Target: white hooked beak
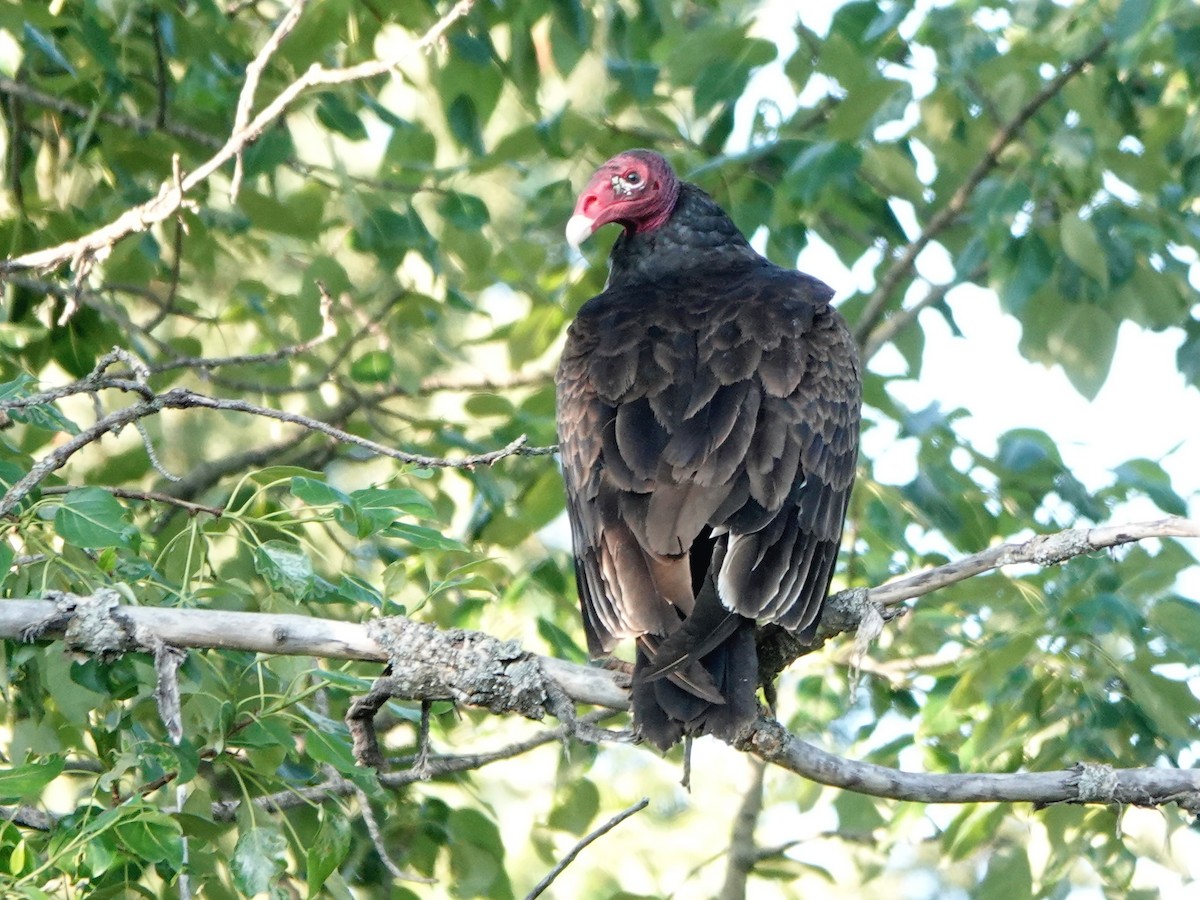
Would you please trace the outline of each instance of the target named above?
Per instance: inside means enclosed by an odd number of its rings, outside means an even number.
[[[584,241],[590,237],[594,230],[596,220],[581,214],[576,214],[569,219],[565,230],[566,240],[571,247],[578,250]]]

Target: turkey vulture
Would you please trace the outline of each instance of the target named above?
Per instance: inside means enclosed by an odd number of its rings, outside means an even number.
[[[601,166],[580,196],[565,233],[575,247],[601,226],[615,221],[625,229],[613,246],[606,290],[583,305],[570,328],[556,378],[558,428],[584,626],[591,655],[607,655],[622,638],[637,639],[631,702],[636,729],[664,751],[685,735],[712,734],[728,740],[757,714],[756,623],[774,623],[807,639],[814,633],[833,572],[856,464],[862,391],[855,345],[842,317],[829,305],[833,290],[813,277],[776,266],[758,254],[721,208],[700,188],[680,181],[662,155],[631,149]]]

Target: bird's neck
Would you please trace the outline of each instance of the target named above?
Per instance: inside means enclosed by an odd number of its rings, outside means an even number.
[[[721,208],[699,188],[685,183],[669,216],[661,225],[634,233],[628,230],[619,237],[610,256],[609,287],[656,280],[689,270],[734,268],[762,262],[761,258]]]

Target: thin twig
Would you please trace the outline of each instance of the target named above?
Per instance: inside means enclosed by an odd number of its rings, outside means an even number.
[[[364,790],[358,784],[353,784],[353,791],[358,801],[363,820],[378,856],[394,879],[401,881],[425,884],[437,884],[436,879],[409,873],[400,868],[391,857],[381,830],[370,804],[369,798]]]
[[[554,447],[527,447],[527,436],[522,435],[498,450],[457,458],[435,457],[404,452],[348,432],[317,419],[260,406],[236,399],[218,399],[183,388],[176,388],[110,414],[58,446],[35,463],[27,474],[12,485],[0,501],[0,517],[8,515],[43,480],[66,463],[76,452],[110,432],[119,432],[124,426],[167,409],[205,408],[246,413],[280,421],[328,436],[341,443],[359,446],[372,452],[423,468],[456,468],[469,469],[481,465],[491,465],[509,456],[538,456],[553,453]]]
[[[101,111],[96,117],[101,121],[129,130],[140,136],[148,135],[160,131],[211,149],[219,148],[222,143],[220,139],[185,124],[166,122],[159,127],[155,118],[143,118],[116,111]],[[95,113],[91,108],[64,98],[45,93],[18,81],[5,77],[0,77],[0,94],[19,99],[39,107],[68,115],[78,119],[89,120]]]
[[[311,339],[257,354],[244,354],[221,357],[178,357],[148,366],[149,373],[156,374],[182,369],[192,369],[200,371],[207,371],[223,367],[241,365],[251,365],[276,362],[303,354],[327,342],[337,335],[337,325],[332,313],[333,298],[323,284],[317,284],[321,297],[319,309],[322,325],[321,331]]]
[[[550,885],[575,859],[584,848],[619,825],[628,818],[646,808],[649,803],[649,798],[644,798],[616,815],[608,821],[583,837],[527,895],[525,900],[534,900],[544,892]]]
[[[141,490],[101,485],[92,485],[88,487],[98,487],[118,498],[160,503],[180,508],[190,515],[205,513],[219,518],[225,514],[223,508],[189,502],[159,491]],[[55,485],[42,488],[42,494],[46,496],[64,495],[78,488],[74,485]]]
[[[247,65],[244,84],[239,95],[232,131],[235,135],[245,130],[248,124],[260,78],[268,62],[297,24],[308,0],[295,0],[255,58]],[[234,160],[234,170],[229,191],[230,204],[236,204],[243,178],[244,154],[245,145],[236,149]]]
[[[422,380],[418,390],[419,395],[440,392],[501,392],[514,389],[549,384],[553,378],[553,373],[545,372],[513,376],[505,379],[477,378],[471,379],[465,378],[457,379],[434,376]]]
[[[450,756],[434,756],[430,761],[432,778],[480,769],[492,763],[511,759],[548,744],[563,740],[570,736],[571,726],[561,725],[551,729],[545,729],[524,740],[513,743],[494,751]],[[353,793],[354,783],[340,776],[335,776],[320,784],[304,788],[288,790],[255,798],[253,802],[258,809],[275,812],[322,802],[337,796],[345,796]],[[402,788],[420,780],[407,765],[411,763],[412,757],[388,761],[393,770],[379,776],[380,784],[390,789]],[[241,800],[215,801],[211,812],[216,821],[232,821],[236,816]],[[610,710],[599,710],[582,717],[580,721],[593,724],[615,714]]]
[[[864,339],[861,349],[861,357],[864,363],[869,360],[886,344],[894,339],[898,334],[915,321],[922,311],[942,301],[951,290],[963,284],[977,283],[987,271],[987,266],[982,264],[964,278],[955,278],[945,283],[930,287],[926,294],[921,300],[885,319]]]

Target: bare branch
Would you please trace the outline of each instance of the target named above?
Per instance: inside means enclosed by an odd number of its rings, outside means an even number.
[[[554,447],[528,447],[526,435],[522,435],[498,450],[457,458],[435,457],[405,452],[356,435],[317,419],[260,406],[236,399],[218,399],[183,388],[176,388],[110,414],[58,446],[35,463],[27,474],[12,485],[0,501],[0,516],[8,515],[46,477],[64,465],[79,450],[110,432],[119,432],[124,426],[167,409],[205,408],[246,413],[297,425],[309,431],[321,433],[339,442],[359,446],[378,454],[424,468],[472,468],[479,465],[490,465],[509,456],[535,456],[553,453]]]
[[[255,58],[247,65],[245,80],[238,100],[232,132],[236,135],[246,130],[260,78],[267,64],[287,36],[296,27],[307,0],[295,0]],[[230,202],[236,204],[244,173],[243,146],[235,150],[234,169],[229,192]]]
[[[57,823],[56,817],[51,814],[27,805],[11,807],[0,806],[0,821],[8,821],[16,825],[39,831],[48,832],[52,830]]]
[[[204,649],[229,649],[285,655],[301,655],[335,659],[388,662],[388,652],[372,635],[368,624],[288,614],[273,614],[121,605],[120,612],[134,627],[144,627],[171,646]],[[628,709],[625,675],[545,657],[536,657],[538,665],[573,701],[616,709]],[[49,600],[6,599],[0,606],[0,638],[21,639],[31,625],[52,620],[58,608]],[[444,632],[413,622],[431,640],[442,641],[448,654],[454,652],[456,632]],[[42,638],[62,636],[66,623],[45,629]],[[429,674],[433,684],[446,675],[443,666]],[[433,699],[454,696],[441,689]],[[409,679],[420,677],[409,672]]]
[[[368,625],[300,616],[127,606],[113,607],[108,608],[147,645],[149,635],[177,647],[224,648],[270,653],[391,662],[399,695],[415,700],[447,698],[504,713],[515,711],[536,718],[547,712],[563,721],[558,735],[581,734],[556,691],[572,703],[588,703],[615,709],[629,708],[623,674],[528,654],[515,643],[460,629],[444,630],[398,617]],[[837,757],[792,736],[776,721],[763,717],[737,737],[735,747],[816,782],[883,797],[934,803],[989,802],[1164,804],[1170,802],[1200,814],[1200,772],[1165,769],[1114,769],[1104,765],[1081,764],[1072,769],[1051,773],[945,774],[912,773]],[[1050,566],[1080,554],[1149,537],[1200,537],[1200,523],[1175,518],[1130,525],[1071,530],[1000,546],[930,572],[858,593],[873,598],[876,604],[896,603],[1002,565],[1024,561]],[[80,633],[62,605],[47,601],[10,599],[0,605],[0,637],[21,638]],[[331,782],[295,793],[294,800],[279,801],[279,808],[353,790],[349,784]],[[444,771],[435,757],[424,772],[413,768],[381,776],[381,782],[395,787]],[[824,638],[843,630],[853,607],[831,602],[832,623],[822,623]]]
[[[1027,772],[988,774],[955,773],[951,774],[913,773],[835,756],[790,734],[776,721],[762,717],[735,742],[738,748],[754,753],[759,758],[821,784],[884,798],[931,803],[1029,802],[1041,806],[1058,803],[1113,803],[1148,807],[1173,802],[1192,814],[1200,813],[1200,771],[1161,768],[1115,769],[1109,766],[1080,763],[1070,769],[1056,772]]]
[[[183,124],[168,122],[160,124],[154,119],[137,117],[117,111],[102,111],[97,115],[100,120],[134,132],[139,135],[147,135],[159,130],[195,144],[215,149],[221,146],[221,140],[207,133]],[[30,86],[6,77],[0,77],[0,93],[32,104],[36,106],[72,116],[79,119],[87,120],[96,114],[90,107],[59,97],[41,92]]]
[[[353,784],[353,792],[358,802],[362,817],[370,838],[380,859],[395,880],[428,884],[436,884],[436,879],[416,875],[403,871],[391,857],[377,820],[371,807],[369,798],[364,790],[358,784]]]
[[[761,857],[755,841],[755,830],[762,810],[765,764],[758,760],[752,760],[752,779],[732,824],[726,874],[718,900],[746,900],[748,876]]]
[[[646,808],[649,803],[649,798],[644,798],[616,815],[602,825],[583,837],[568,853],[533,889],[527,896],[525,900],[534,900],[544,892],[550,885],[575,859],[583,849],[600,837],[612,830],[628,818]]]
[[[501,392],[517,388],[535,386],[550,383],[554,374],[547,372],[518,375],[502,380],[498,380],[484,377],[473,379],[449,379],[436,376],[424,379],[419,386],[419,393],[424,394],[439,392]]]
[[[1150,538],[1179,537],[1200,538],[1200,523],[1179,517],[1169,517],[1164,519],[1130,524],[1066,530],[1052,534],[1036,536],[1025,541],[1005,543],[930,570],[901,578],[869,590],[866,595],[871,602],[884,605],[893,605],[907,599],[918,597],[990,570],[1017,563],[1032,563],[1042,566],[1057,565],[1077,556]]]
[[[510,759],[551,743],[563,740],[570,736],[570,726],[564,725],[551,729],[543,729],[529,738],[492,751],[469,754],[434,756],[429,759],[429,777],[434,778],[482,768],[494,762]],[[352,794],[355,784],[349,780],[336,775],[320,785],[285,791],[253,799],[255,806],[266,811],[282,811],[299,806],[323,802],[333,797]],[[380,784],[391,789],[401,788],[420,780],[428,780],[410,768],[399,769],[407,760],[392,761],[397,770],[378,775]],[[241,800],[217,801],[212,806],[212,815],[216,821],[232,821],[236,816]],[[583,716],[580,721],[585,724],[594,724],[614,714],[609,710],[601,710]]]
[[[322,324],[322,330],[311,339],[257,354],[242,354],[223,357],[177,357],[147,367],[151,375],[179,369],[192,369],[206,371],[226,366],[247,365],[276,362],[305,353],[335,337],[337,333],[337,325],[332,313],[333,298],[323,284],[318,283],[321,299],[319,308]]]
[[[963,278],[954,278],[945,283],[930,287],[925,296],[919,301],[887,318],[876,327],[863,340],[861,354],[863,361],[869,360],[886,344],[891,341],[902,331],[914,322],[923,310],[942,301],[950,290],[965,283],[976,283],[981,279],[987,270],[986,266],[980,265],[972,272]]]
[[[898,605],[905,600],[916,598],[991,570],[1018,563],[1032,563],[1044,566],[1062,563],[1073,557],[1149,538],[1178,537],[1200,537],[1200,523],[1175,516],[1159,520],[1085,529],[1070,529],[1017,542],[1005,543],[933,569],[900,578],[873,588],[856,588],[839,592],[826,601],[818,629],[812,643],[805,644],[779,626],[768,626],[760,631],[758,642],[761,678],[768,684],[795,660],[820,648],[830,639],[859,629],[865,619],[877,613],[886,621],[904,613],[906,608]]]

